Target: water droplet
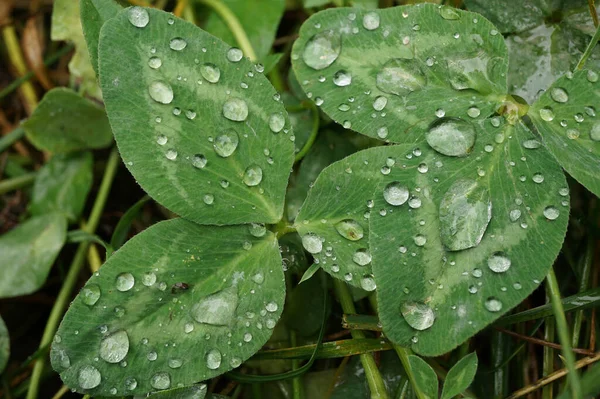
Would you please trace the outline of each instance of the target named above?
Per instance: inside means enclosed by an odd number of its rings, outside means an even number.
[[[149,22],[149,15],[146,9],[136,6],[128,9],[128,18],[131,24],[136,27],[141,28],[146,27]]]
[[[536,149],[540,147],[541,145],[541,144],[538,140],[534,139],[530,139],[523,141],[523,143],[522,144],[524,148],[531,149]]]
[[[488,311],[493,312],[498,312],[502,310],[502,302],[498,299],[494,297],[490,297],[486,299],[485,303],[485,307]]]
[[[220,156],[225,158],[230,156],[234,153],[238,146],[239,142],[239,137],[236,131],[232,129],[226,129],[220,134],[215,138],[213,145],[215,152]]]
[[[322,250],[322,242],[319,236],[313,233],[307,233],[302,238],[302,242],[303,246],[309,253],[314,254],[319,254]]]
[[[101,291],[99,286],[95,284],[87,284],[81,291],[82,299],[84,304],[91,306],[95,305],[99,299],[101,295]]]
[[[265,323],[266,327],[270,329],[273,329],[276,325],[276,321],[272,319],[267,319]]]
[[[153,69],[157,69],[161,67],[162,65],[162,60],[158,57],[151,57],[148,62],[149,67]]]
[[[193,319],[197,322],[207,324],[219,326],[229,326],[234,319],[236,310],[239,302],[239,298],[235,289],[231,287],[219,291],[203,298],[192,306],[190,313]]]
[[[200,68],[200,72],[203,78],[207,81],[211,83],[216,83],[219,81],[220,77],[220,70],[215,64],[209,63],[204,63]]]
[[[587,80],[592,83],[594,83],[598,81],[598,75],[595,71],[591,70],[588,70],[587,73]]]
[[[128,352],[129,348],[129,340],[126,331],[120,330],[103,338],[101,342],[99,354],[102,359],[109,363],[118,363],[124,359]]]
[[[157,352],[153,351],[150,352],[146,355],[148,356],[146,356],[149,361],[156,361],[158,357],[158,356]]]
[[[487,264],[490,270],[497,273],[502,273],[508,271],[511,266],[511,260],[502,252],[496,252],[490,256],[487,261]]]
[[[382,139],[385,139],[388,135],[388,128],[384,126],[385,127],[382,127],[378,128],[377,132],[377,136]]]
[[[163,104],[170,104],[174,98],[173,91],[171,87],[168,83],[161,81],[153,81],[149,86],[149,94],[152,99],[157,102]]]
[[[234,62],[239,62],[243,57],[243,51],[238,48],[232,47],[234,48],[229,49],[226,56],[229,61]]]
[[[510,211],[509,216],[510,220],[513,222],[517,221],[520,217],[521,215],[521,211],[517,209],[515,209]]]
[[[425,245],[427,241],[427,239],[424,235],[418,234],[413,237],[413,238],[415,245],[421,247]]]
[[[244,184],[251,187],[256,186],[262,181],[263,175],[263,171],[258,165],[254,164],[245,169],[243,180]]]
[[[368,275],[363,277],[360,282],[361,288],[365,290],[370,292],[375,290],[376,288],[376,284],[374,279],[372,276]]]
[[[316,70],[321,70],[330,66],[339,56],[341,49],[341,36],[332,30],[317,33],[308,40],[302,56],[305,63],[310,67]]]
[[[476,118],[480,115],[481,111],[476,107],[470,107],[467,111],[467,115],[472,118]]]
[[[368,30],[374,30],[378,28],[380,24],[380,17],[378,13],[374,12],[369,12],[364,15],[363,20],[363,27]]]
[[[420,198],[416,196],[412,196],[408,201],[408,203],[409,207],[413,209],[417,209],[421,207],[422,203],[422,202]]]
[[[539,184],[543,182],[544,180],[544,176],[540,173],[535,173],[532,177],[532,179],[534,182]]]
[[[432,309],[427,304],[419,302],[404,302],[401,307],[401,314],[409,325],[413,328],[420,331],[426,330],[432,326],[435,320],[435,315]]]
[[[403,204],[408,200],[409,196],[409,191],[407,187],[396,181],[388,184],[383,191],[383,195],[386,202],[391,205],[395,206],[399,206]]]
[[[165,153],[166,158],[172,161],[176,160],[176,159],[178,155],[177,151],[173,149],[169,149],[168,151],[167,149],[166,155]]]
[[[88,365],[81,368],[78,375],[78,381],[80,388],[85,389],[92,389],[100,385],[101,379],[101,375],[99,371],[94,367]]]
[[[551,108],[546,107],[541,109],[540,108],[539,113],[541,118],[546,121],[552,121],[554,118],[554,114]]]
[[[228,119],[234,121],[245,121],[248,116],[248,107],[246,102],[242,99],[233,97],[229,99],[224,103],[223,108],[223,115]]]
[[[352,77],[350,73],[344,70],[339,70],[334,74],[333,81],[336,86],[342,87],[350,85],[352,80]]]
[[[214,196],[211,194],[205,194],[203,197],[203,202],[208,205],[212,205],[214,202]]]
[[[177,37],[170,40],[169,46],[172,50],[179,51],[183,50],[187,45],[187,43],[184,39],[180,37]]]
[[[559,103],[566,103],[568,100],[568,95],[564,88],[552,88],[550,92],[550,95],[553,100]]]
[[[457,180],[445,193],[440,203],[439,212],[441,241],[446,248],[452,251],[458,251],[477,246],[481,241],[492,217],[492,205],[488,187],[480,184],[474,180]]]
[[[445,116],[445,110],[444,110],[440,108],[435,111],[435,115],[439,118],[441,118]]]
[[[476,133],[472,124],[460,118],[441,118],[432,124],[426,134],[427,143],[435,150],[443,155],[452,156],[467,156],[471,151],[475,142],[476,137]]]
[[[258,238],[263,237],[266,233],[266,228],[264,224],[252,223],[249,227],[249,231],[251,235]]]
[[[549,220],[555,220],[559,217],[560,213],[560,212],[556,207],[552,206],[549,206],[545,208],[543,212],[544,216]]]
[[[373,108],[377,111],[382,111],[386,106],[388,101],[387,97],[383,96],[379,96],[374,100],[373,104]]]
[[[127,272],[118,275],[116,279],[116,287],[118,291],[124,292],[129,290],[134,286],[135,280],[132,274]]]
[[[352,219],[345,219],[335,224],[335,227],[338,233],[343,237],[351,241],[356,241],[362,239],[364,235],[364,230],[362,226],[356,221]]]
[[[151,379],[151,386],[156,389],[162,390],[167,389],[170,387],[171,383],[169,374],[165,372],[160,372],[155,374],[154,374]]]
[[[236,368],[240,366],[242,364],[242,360],[240,358],[236,357],[232,357],[230,361],[230,365],[232,368]]]
[[[162,146],[166,144],[168,142],[168,138],[164,135],[158,135],[156,140],[157,144],[158,144]]]
[[[222,357],[221,352],[217,349],[212,349],[207,353],[206,358],[206,363],[208,368],[212,370],[215,370],[219,368],[221,364]]]
[[[285,118],[282,113],[273,113],[269,118],[269,126],[272,132],[274,133],[278,133],[284,128],[285,124]]]
[[[171,358],[173,359],[169,359],[168,364],[169,367],[175,369],[179,368],[182,366],[183,362],[181,359],[177,358]]]
[[[370,253],[368,249],[362,248],[364,249],[359,249],[354,253],[352,258],[354,262],[360,266],[365,266],[371,263],[372,258]]]
[[[132,377],[125,379],[125,386],[127,390],[134,390],[137,386],[137,380],[134,378],[130,378]]]
[[[196,168],[201,169],[205,167],[207,163],[207,161],[206,157],[202,154],[197,154],[192,157],[192,166]]]
[[[376,83],[377,87],[385,93],[394,94],[399,96],[403,96],[420,89],[426,84],[426,77],[421,69],[418,61],[414,59],[408,59],[396,58],[388,61],[383,65],[381,71],[377,74]]]
[[[590,136],[591,140],[596,141],[600,141],[600,121],[595,123],[594,124],[590,131]]]
[[[261,273],[256,273],[256,274],[252,276],[252,281],[256,282],[255,283],[260,285],[261,284],[264,282],[264,275]]]
[[[460,19],[461,16],[457,10],[453,7],[445,5],[439,7],[439,12],[442,17],[443,18],[447,20],[456,20]]]

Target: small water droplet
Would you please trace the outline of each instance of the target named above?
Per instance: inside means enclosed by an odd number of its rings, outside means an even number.
[[[556,88],[556,87],[551,89],[550,94],[551,98],[555,101],[559,103],[564,103],[568,102],[568,95],[564,88]]]
[[[217,349],[212,349],[207,353],[206,358],[206,364],[209,369],[214,370],[218,369],[219,368],[221,364],[222,358],[221,352]]]
[[[485,303],[485,307],[488,311],[493,312],[498,312],[502,310],[502,302],[498,299],[494,297],[490,297],[486,299]]]
[[[532,177],[532,179],[534,182],[539,184],[543,182],[544,180],[544,176],[540,173],[535,173]]]
[[[432,309],[426,303],[408,301],[402,304],[401,309],[401,314],[409,325],[413,328],[420,331],[426,330],[432,326],[435,320],[435,315]]]
[[[176,369],[181,367],[183,363],[183,362],[181,359],[177,358],[173,358],[168,360],[168,366],[173,369]]]
[[[544,216],[549,220],[555,220],[559,217],[560,213],[560,212],[556,207],[552,206],[549,206],[545,208],[543,212]]]
[[[439,12],[442,18],[448,20],[456,20],[460,19],[461,16],[457,10],[453,7],[445,5],[439,7]]]
[[[391,205],[395,206],[399,206],[403,204],[408,200],[409,196],[409,191],[407,187],[396,181],[388,184],[383,191],[383,195],[386,202]]]
[[[334,74],[333,81],[336,86],[342,87],[350,85],[352,81],[352,77],[350,73],[345,70],[339,70]]]
[[[382,111],[386,106],[388,101],[387,97],[383,96],[379,96],[374,100],[373,104],[373,108],[377,111]]]
[[[87,284],[81,291],[82,299],[84,303],[89,306],[95,305],[99,299],[101,295],[101,291],[99,286],[95,284]]]
[[[239,137],[236,131],[232,129],[226,129],[220,134],[215,138],[213,145],[215,152],[220,156],[225,158],[230,156],[234,153],[238,146],[239,142]]]
[[[149,67],[153,69],[157,69],[161,67],[162,65],[162,60],[158,57],[151,57],[148,62]]]
[[[266,228],[264,224],[252,223],[251,223],[249,227],[249,231],[251,235],[258,238],[263,237],[266,233]]]
[[[354,262],[360,266],[365,266],[371,263],[372,258],[370,253],[367,249],[363,248],[358,250],[354,253],[352,258]]]
[[[587,73],[587,80],[592,83],[594,83],[598,81],[598,75],[595,71],[591,70],[588,70]]]
[[[197,154],[192,157],[192,166],[198,169],[201,169],[205,167],[207,163],[207,161],[206,157],[202,154]]]
[[[212,205],[214,202],[214,196],[211,194],[205,194],[203,197],[203,202],[207,205]]]
[[[240,366],[242,364],[242,360],[240,358],[236,357],[232,357],[230,360],[230,365],[232,368],[236,368]]]
[[[285,118],[282,113],[273,113],[269,118],[269,126],[272,132],[274,133],[278,133],[284,128],[285,124]]]
[[[309,253],[314,254],[319,254],[322,250],[322,242],[319,236],[313,233],[307,233],[302,238],[302,242],[303,246]]]
[[[160,372],[155,374],[154,374],[151,379],[151,386],[156,389],[163,390],[167,389],[171,386],[170,376],[168,373],[164,372]]]
[[[128,9],[128,19],[132,25],[139,28],[143,28],[148,25],[149,21],[149,15],[146,9],[136,6]]]
[[[551,108],[546,107],[539,110],[540,117],[544,120],[548,122],[552,121],[554,118],[554,114]]]
[[[227,59],[232,62],[239,62],[243,57],[243,51],[238,48],[233,47],[228,50],[226,56]]]
[[[356,241],[362,239],[364,235],[364,230],[362,226],[355,220],[351,219],[345,219],[335,224],[335,227],[338,233],[343,237],[351,241]]]
[[[94,367],[88,365],[81,368],[78,374],[78,381],[80,388],[85,389],[92,389],[100,385],[101,381],[101,375],[99,371]]]
[[[211,83],[216,83],[219,81],[220,77],[220,70],[215,64],[209,63],[204,63],[200,68],[200,72],[203,78],[207,81]]]
[[[116,287],[118,291],[124,292],[129,290],[134,286],[135,280],[132,274],[127,272],[118,275],[116,279]]]
[[[541,144],[538,140],[534,139],[530,139],[523,141],[523,143],[522,144],[524,148],[531,149],[536,149],[540,147],[541,145]]]
[[[509,217],[512,222],[516,222],[521,216],[521,211],[518,209],[513,209],[515,210],[511,210],[509,214]]]
[[[598,142],[600,141],[600,121],[596,122],[596,124],[595,122],[590,131],[590,136],[591,140]]]
[[[126,389],[131,391],[135,389],[136,389],[137,385],[138,384],[136,379],[131,377],[126,379],[124,384]]]
[[[187,45],[187,43],[184,39],[180,37],[177,37],[170,40],[169,46],[172,50],[179,51],[183,50]]]
[[[503,273],[510,269],[512,261],[502,252],[496,252],[490,256],[487,261],[487,266],[488,264],[489,269],[496,273]]]
[[[224,103],[223,108],[223,115],[228,119],[232,121],[245,121],[248,116],[248,107],[246,102],[242,99],[233,97],[229,99]]]
[[[470,107],[467,111],[467,115],[472,118],[476,118],[480,115],[481,111],[480,112],[479,108],[472,106],[474,107]]]
[[[374,12],[367,12],[363,17],[363,27],[368,30],[374,30],[378,28],[380,24],[380,17],[378,13]]]
[[[256,186],[262,181],[263,175],[263,171],[258,165],[254,164],[247,167],[244,173],[243,181],[246,185],[251,187]]]
[[[425,245],[427,241],[427,239],[424,235],[420,234],[418,234],[413,237],[414,244],[420,247],[421,247]]]
[[[149,86],[149,94],[152,99],[157,102],[163,104],[170,104],[172,101],[174,96],[173,91],[171,87],[168,83],[161,81],[153,81]]]
[[[168,151],[167,149],[166,155],[165,153],[166,158],[172,161],[176,160],[176,159],[178,155],[177,151],[173,149],[169,149]]]
[[[361,288],[369,292],[373,291],[376,289],[376,285],[375,281],[373,277],[369,275],[367,275],[362,278],[360,282]]]

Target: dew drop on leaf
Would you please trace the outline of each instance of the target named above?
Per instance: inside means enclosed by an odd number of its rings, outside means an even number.
[[[141,28],[146,27],[149,22],[149,15],[146,9],[136,6],[129,9],[128,14],[128,19],[132,25],[136,27]]]
[[[331,30],[318,33],[311,37],[307,42],[302,56],[305,63],[310,67],[316,70],[321,70],[330,66],[338,57],[341,51],[341,36],[333,31]]]
[[[595,122],[590,131],[590,136],[591,140],[596,141],[600,141],[600,122]]]
[[[401,314],[409,325],[413,328],[420,331],[426,330],[432,326],[435,320],[435,315],[432,309],[426,303],[408,301],[402,304],[401,307]]]
[[[81,368],[78,375],[78,381],[80,388],[85,389],[92,389],[100,385],[101,381],[101,375],[99,371],[94,367],[88,365]]]
[[[181,367],[183,363],[183,362],[181,359],[177,358],[173,358],[168,360],[168,366],[173,369],[176,369]]]
[[[230,365],[232,368],[236,368],[240,366],[242,364],[242,360],[240,358],[236,357],[232,357],[230,361]]]
[[[178,155],[177,151],[173,149],[169,149],[168,151],[167,149],[166,155],[165,153],[166,158],[172,161],[176,160],[176,159]]]
[[[229,99],[224,103],[223,108],[223,115],[228,119],[232,121],[245,121],[248,116],[248,107],[246,102],[242,99],[233,97]]]
[[[229,326],[234,319],[236,310],[239,302],[239,298],[235,288],[227,288],[207,296],[202,299],[193,305],[190,311],[192,318],[198,322],[201,323],[219,326]]]
[[[216,83],[219,81],[221,72],[219,68],[214,64],[210,63],[204,63],[200,68],[200,72],[203,78],[207,81],[211,83]]]
[[[454,7],[444,5],[439,7],[439,12],[443,19],[450,20],[457,20],[461,17]]]
[[[213,147],[216,153],[220,156],[225,158],[230,156],[234,153],[238,146],[239,142],[239,137],[236,131],[232,129],[226,129],[220,134],[215,138],[214,142]]]
[[[192,157],[192,166],[193,166],[198,169],[201,169],[205,167],[207,163],[207,161],[206,157],[202,154],[197,154]]]
[[[250,187],[257,186],[262,181],[263,175],[263,171],[258,165],[254,164],[245,169],[243,179],[243,183]]]
[[[169,374],[165,372],[160,372],[155,374],[154,374],[151,379],[151,386],[156,389],[162,390],[167,389],[170,387],[171,383]]]
[[[560,103],[564,103],[568,102],[568,95],[565,89],[556,87],[551,89],[550,94],[551,98],[556,102]]]
[[[379,96],[374,100],[373,104],[373,108],[377,111],[382,111],[386,106],[388,101],[387,97],[383,96]]]
[[[157,69],[161,67],[162,65],[162,60],[158,57],[151,57],[148,61],[148,66],[153,69]]]
[[[378,73],[376,79],[376,85],[382,92],[403,96],[420,89],[426,85],[426,77],[421,69],[418,61],[414,59],[395,58],[386,62]]]
[[[149,86],[149,94],[152,99],[157,102],[163,104],[170,104],[172,101],[174,96],[173,91],[171,87],[168,83],[161,81],[153,81]]]
[[[541,145],[541,144],[538,140],[534,139],[530,139],[523,141],[523,143],[522,144],[524,148],[529,149],[536,149],[540,147]]]
[[[89,306],[95,305],[99,299],[101,295],[101,291],[99,286],[95,284],[87,284],[81,291],[82,299],[84,303]]]
[[[363,20],[363,27],[368,30],[374,30],[378,28],[380,24],[380,17],[378,13],[374,12],[369,12],[364,15]]]
[[[258,238],[263,237],[266,233],[266,228],[264,224],[252,223],[251,223],[249,227],[249,231],[251,235]]]
[[[234,62],[239,62],[243,57],[243,51],[238,48],[232,47],[234,48],[229,49],[227,52],[226,56],[229,61]]]
[[[322,250],[322,242],[319,236],[313,233],[307,233],[302,238],[302,242],[303,246],[309,253],[314,254],[320,253]]]
[[[427,239],[424,235],[420,234],[418,234],[413,237],[414,244],[420,247],[421,247],[425,245],[427,241]]]
[[[487,266],[488,264],[489,269],[496,273],[503,273],[510,269],[512,261],[502,252],[496,252],[490,256],[487,261]]]
[[[214,370],[218,369],[219,368],[221,364],[222,358],[221,352],[217,349],[212,349],[207,353],[206,358],[206,364],[209,369]]]
[[[396,181],[388,184],[383,191],[383,195],[386,202],[391,205],[395,206],[399,206],[403,204],[408,200],[409,196],[409,191],[407,187]]]
[[[368,275],[369,276],[365,276],[361,279],[360,284],[361,288],[365,290],[370,292],[375,290],[376,288],[376,284],[374,279],[372,276]]]
[[[551,108],[546,107],[545,108],[541,108],[539,111],[540,117],[545,121],[549,122],[553,120],[554,118],[554,113]]]
[[[350,73],[344,70],[338,70],[334,75],[333,79],[333,83],[337,86],[342,87],[350,85],[352,81],[352,77]]]
[[[490,297],[486,299],[485,303],[485,307],[488,311],[493,312],[498,312],[502,310],[502,302],[498,299],[494,297]]]
[[[102,359],[109,363],[118,363],[124,359],[128,352],[129,348],[129,339],[126,331],[120,330],[103,338],[101,342],[99,354]]]
[[[208,205],[212,205],[214,202],[214,196],[211,194],[205,194],[203,197],[203,202]]]
[[[545,208],[543,212],[544,216],[549,220],[555,220],[559,217],[560,213],[560,212],[556,207],[552,206],[549,206]]]
[[[184,39],[180,37],[177,37],[170,40],[169,46],[172,50],[179,51],[183,50],[187,45],[187,43]]]
[[[269,116],[269,127],[273,133],[278,133],[284,128],[285,124],[285,119],[282,113],[275,113]]]
[[[352,258],[354,262],[360,266],[365,266],[371,263],[372,258],[370,253],[368,249],[362,248],[364,249],[359,249],[353,254]]]
[[[116,289],[119,291],[124,292],[129,290],[134,286],[135,280],[132,274],[127,272],[118,275],[116,279]]]
[[[350,219],[345,219],[335,224],[335,227],[338,233],[343,237],[351,241],[357,241],[363,238],[364,234],[364,230],[360,224],[356,220]]]
[[[427,143],[435,150],[443,155],[452,156],[467,156],[471,151],[475,142],[476,137],[476,133],[472,124],[460,118],[441,118],[430,126],[426,134]]]
[[[587,80],[592,83],[594,83],[598,81],[598,75],[595,71],[591,70],[588,70],[587,73]]]

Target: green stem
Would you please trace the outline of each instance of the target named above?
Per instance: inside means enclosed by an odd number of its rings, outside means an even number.
[[[371,399],[387,399],[388,397],[385,385],[377,367],[375,360],[371,354],[361,354],[360,359],[363,366],[371,394]],[[334,289],[342,307],[344,313],[354,314],[356,311],[352,297],[347,285],[341,280],[334,278]],[[357,330],[352,330],[351,333],[353,338],[358,339],[364,339],[365,335],[363,331]]]
[[[24,129],[20,126],[19,126],[11,132],[0,138],[0,153],[4,151],[17,141],[21,139],[24,135],[25,133]]]
[[[235,14],[220,0],[197,0],[198,2],[211,8],[221,17],[230,30],[244,54],[253,62],[258,62],[257,56],[252,46],[244,29]]]
[[[40,347],[45,347],[50,344],[56,332],[59,323],[64,311],[68,304],[82,267],[84,264],[89,244],[88,242],[84,242],[79,245],[71,264],[70,268],[52,309],[49,317],[40,343]],[[119,154],[115,147],[111,152],[109,157],[101,184],[87,223],[82,229],[93,235],[98,225],[119,164]],[[26,399],[34,399],[38,398],[40,381],[45,368],[45,358],[41,358],[36,361],[33,369],[29,388]]]
[[[308,152],[314,143],[317,137],[319,129],[320,121],[320,117],[318,109],[314,103],[310,103],[310,107],[313,119],[312,130],[310,135],[307,141],[301,150],[296,154],[294,162],[295,163],[299,162]]]
[[[591,274],[591,271],[593,267],[594,247],[594,241],[591,237],[587,239],[586,250],[582,263],[581,278],[579,286],[579,293],[583,292],[587,289]],[[584,314],[583,310],[578,310],[575,314],[573,325],[572,345],[576,348],[579,343],[579,338]]]
[[[394,348],[401,362],[411,384],[414,392],[418,399],[427,399],[427,398],[420,389],[417,383],[414,378],[408,357],[413,352],[408,348],[404,348],[394,344]]]
[[[543,353],[542,376],[549,376],[554,370],[554,349],[544,345]],[[545,318],[544,339],[548,342],[554,342],[555,338],[555,324],[553,318]],[[542,399],[553,399],[553,384],[548,384],[542,388]],[[549,285],[546,285],[546,295],[548,299],[551,295]]]
[[[582,397],[582,390],[579,375],[575,368],[575,357],[571,347],[571,340],[569,336],[569,332],[565,315],[561,300],[559,286],[553,269],[551,269],[547,276],[546,281],[549,296],[551,300],[556,322],[559,339],[562,346],[562,353],[565,360],[566,367],[569,371],[568,378],[573,399],[578,399]]]
[[[36,177],[37,173],[36,172],[32,172],[27,174],[10,179],[0,181],[0,195],[1,195],[14,190],[25,187],[33,183]]]
[[[584,53],[581,58],[576,67],[577,70],[582,70],[587,59],[591,54],[596,45],[596,44],[600,38],[600,27],[599,25],[594,35],[588,45]]]
[[[29,71],[22,76],[16,79],[7,86],[4,89],[0,90],[0,100],[6,96],[15,90],[34,76],[34,72]],[[61,57],[66,54],[75,47],[71,44],[65,46],[60,49],[55,53],[51,55],[44,60],[44,65],[49,66],[55,63]]]
[[[300,399],[304,398],[303,388],[302,381],[300,376],[299,376],[292,379],[292,387],[293,399]],[[295,330],[290,330],[290,343],[292,347],[297,346],[297,334]],[[299,365],[299,359],[292,359],[292,370],[298,369]]]

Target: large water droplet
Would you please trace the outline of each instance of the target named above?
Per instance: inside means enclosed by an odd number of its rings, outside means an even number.
[[[263,172],[261,168],[257,165],[253,164],[246,169],[244,173],[243,180],[244,184],[248,186],[257,186],[262,180],[263,176]]]
[[[401,310],[402,315],[408,324],[413,328],[420,331],[425,330],[431,327],[435,320],[435,315],[432,309],[427,304],[419,302],[414,302],[413,301],[402,303]]]
[[[338,71],[334,74],[333,81],[336,86],[342,87],[350,85],[352,81],[352,77],[350,73],[344,70],[339,70],[341,71]]]
[[[125,379],[125,384],[124,384],[127,390],[134,390],[137,386],[137,380],[134,378],[130,378],[132,377]]]
[[[485,303],[485,307],[488,311],[493,312],[498,312],[502,310],[502,302],[498,299],[494,297],[490,297],[486,299]]]
[[[470,153],[474,145],[476,137],[475,129],[471,123],[459,118],[441,118],[431,125],[426,134],[427,143],[435,150],[443,155],[452,156],[465,156]]]
[[[220,70],[215,64],[209,63],[204,63],[200,68],[200,72],[203,78],[207,81],[211,83],[216,83],[219,81],[220,77]]]
[[[285,124],[285,118],[282,113],[273,113],[269,118],[269,126],[272,132],[274,133],[278,133],[284,128]]]
[[[220,134],[215,138],[213,146],[214,149],[217,154],[222,157],[228,157],[232,155],[235,151],[239,143],[239,137],[236,131],[232,129],[226,129]]]
[[[162,60],[158,57],[151,57],[148,61],[148,66],[153,69],[157,69],[161,67],[162,65]]]
[[[207,163],[207,161],[206,157],[202,154],[195,154],[192,158],[192,166],[193,166],[198,169],[201,169],[205,167]]]
[[[559,103],[564,103],[568,102],[568,95],[564,88],[556,88],[556,87],[551,89],[550,94],[551,98],[555,101]]]
[[[320,32],[316,34],[308,40],[303,53],[303,60],[308,66],[316,70],[321,70],[330,66],[339,56],[341,49],[341,36],[330,29],[329,31]]]
[[[100,346],[99,356],[108,363],[118,363],[124,359],[128,352],[129,348],[129,340],[126,331],[120,330],[102,339]]]
[[[382,111],[386,106],[388,101],[387,97],[383,96],[379,96],[374,100],[373,104],[373,108],[377,111]]]
[[[321,252],[323,246],[320,237],[313,233],[307,233],[302,238],[302,242],[303,246],[308,252],[312,254],[316,254]]]
[[[214,370],[219,368],[221,364],[222,358],[221,352],[217,349],[212,349],[207,353],[206,358],[206,364],[209,369]]]
[[[352,258],[354,262],[360,266],[365,266],[371,263],[372,257],[369,251],[368,250],[363,248],[358,250],[354,253]]]
[[[591,140],[596,141],[600,141],[600,121],[595,123],[594,124],[590,131],[590,136]]]
[[[457,251],[477,246],[481,241],[492,216],[492,205],[488,187],[479,184],[473,180],[458,180],[446,191],[440,203],[439,212],[441,241],[446,248],[453,251]]]
[[[380,71],[377,75],[376,84],[379,89],[386,93],[402,96],[414,91],[421,89],[426,83],[426,77],[421,69],[418,61],[414,59],[395,58],[390,60],[385,63]]]
[[[360,224],[356,220],[350,219],[345,219],[335,224],[335,227],[338,233],[343,237],[351,241],[356,241],[361,239],[364,235],[364,230]]]
[[[232,47],[234,48],[229,49],[227,52],[226,56],[229,61],[234,62],[239,62],[243,57],[243,51],[238,48]]]
[[[246,102],[242,99],[233,97],[229,99],[224,103],[223,108],[223,115],[228,119],[234,121],[245,121],[248,116],[248,107]]]
[[[374,30],[378,28],[380,24],[380,17],[378,13],[374,12],[369,12],[364,15],[363,20],[363,27],[368,30]]]
[[[127,272],[118,275],[116,279],[116,287],[118,291],[124,292],[129,290],[134,286],[135,280],[132,274]]]
[[[546,107],[539,110],[539,114],[542,119],[549,122],[550,120],[551,122],[554,118],[554,114],[551,108]]]
[[[198,322],[208,324],[220,326],[229,326],[234,319],[236,310],[239,302],[239,298],[235,288],[231,287],[212,294],[205,297],[193,305],[190,311],[191,316]]]
[[[403,204],[408,200],[409,196],[409,191],[407,187],[396,181],[388,184],[383,191],[383,195],[386,202],[391,205],[395,206],[399,206]]]
[[[94,367],[89,365],[81,368],[78,375],[78,381],[80,388],[85,389],[92,389],[96,387],[100,384],[101,380],[101,375],[99,371]]]
[[[187,43],[184,39],[180,37],[177,37],[170,40],[169,46],[172,50],[179,51],[183,50],[187,45]]]
[[[508,271],[511,266],[511,260],[502,252],[496,252],[490,256],[487,261],[487,266],[488,264],[489,269],[497,273],[502,273]]]
[[[170,387],[171,383],[169,374],[165,372],[160,372],[155,374],[154,374],[151,379],[151,386],[156,389],[162,390],[167,389]]]
[[[141,28],[146,27],[149,22],[149,15],[146,9],[136,6],[129,9],[128,14],[128,18],[131,24],[136,27]]]
[[[368,275],[363,277],[360,282],[361,288],[365,290],[370,292],[375,290],[376,289],[376,285],[375,281],[372,276]]]
[[[556,207],[552,206],[549,206],[545,208],[543,212],[544,216],[549,220],[555,220],[559,217],[560,213],[560,212]]]
[[[171,87],[168,83],[161,81],[153,81],[149,86],[149,94],[152,99],[157,102],[163,104],[170,104],[174,98],[173,91]]]
[[[251,235],[258,238],[263,237],[266,233],[266,228],[264,224],[252,223],[251,223],[249,227],[249,231]]]
[[[87,284],[81,291],[82,299],[84,303],[89,306],[95,305],[99,299],[101,295],[101,291],[99,286],[95,284]]]

